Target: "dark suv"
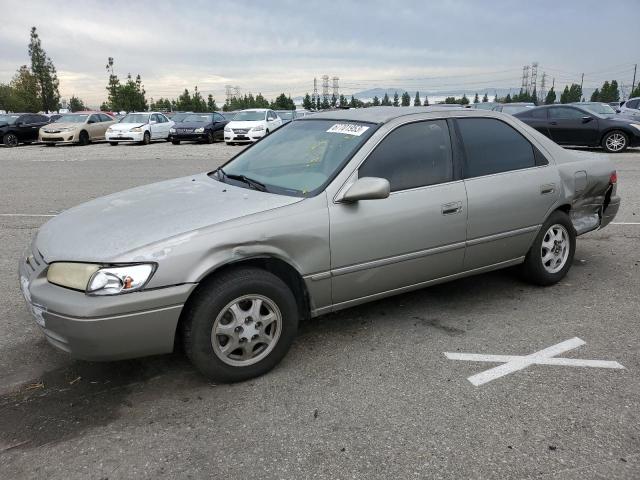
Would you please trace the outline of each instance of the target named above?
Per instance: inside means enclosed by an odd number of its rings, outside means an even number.
[[[0,114],[0,139],[5,146],[10,147],[14,147],[21,143],[28,144],[37,141],[40,127],[50,123],[49,117],[40,114],[22,113],[14,113],[10,114]]]
[[[192,113],[187,116],[180,122],[175,124],[169,131],[169,139],[175,146],[182,141],[204,141],[207,143],[212,143],[217,140],[224,140],[224,129],[228,121],[223,115],[217,112],[204,112],[200,113]]]

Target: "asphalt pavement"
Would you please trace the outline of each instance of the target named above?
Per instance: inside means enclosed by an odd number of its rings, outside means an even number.
[[[456,281],[327,315],[302,324],[292,349],[280,365],[263,377],[235,385],[212,385],[195,372],[181,353],[114,363],[78,362],[49,346],[25,309],[17,281],[17,262],[33,234],[52,215],[84,201],[130,187],[213,169],[242,149],[236,146],[156,143],[148,146],[22,147],[0,151],[0,479],[180,479],[184,478],[275,479],[637,479],[640,473],[640,150],[609,156],[617,168],[622,206],[614,225],[579,238],[573,268],[560,284],[545,289],[522,283],[512,269]],[[477,386],[468,378],[501,364],[487,356],[504,355],[510,372]],[[577,360],[546,364],[520,358],[560,344],[558,357]],[[486,356],[457,359],[463,353]],[[578,359],[608,362],[596,365]]]

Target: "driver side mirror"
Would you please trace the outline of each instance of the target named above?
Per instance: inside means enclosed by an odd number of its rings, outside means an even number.
[[[158,122],[154,120],[152,120],[148,123],[151,125],[155,124]]]
[[[590,122],[593,118],[589,116],[583,116],[582,119],[582,123],[586,123]]]
[[[366,200],[383,199],[389,197],[390,193],[390,184],[387,179],[374,177],[362,177],[357,180],[349,187],[340,200],[342,202],[356,202],[362,200]]]
[[[17,127],[20,127],[26,124],[25,123],[24,121],[16,121],[14,125]]]

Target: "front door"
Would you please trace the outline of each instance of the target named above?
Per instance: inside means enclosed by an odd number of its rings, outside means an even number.
[[[560,188],[560,179],[555,169],[548,166],[548,162],[526,138],[504,121],[489,118],[456,119],[464,147],[465,159],[463,171],[468,200],[467,246],[464,264],[464,270],[472,270],[518,259],[526,254],[548,212],[558,197]]]
[[[447,121],[436,120],[409,123],[399,126],[386,136],[358,169],[358,177],[377,177],[389,179],[392,194],[386,199],[360,201],[352,204],[330,203],[330,231],[332,290],[333,304],[341,304],[415,285],[459,272],[463,264],[466,229],[466,216],[467,200],[463,181],[454,179],[451,144]]]
[[[552,138],[556,143],[568,145],[579,145],[588,146],[598,144],[598,123],[596,118],[579,109],[567,106],[549,107],[549,130]]]

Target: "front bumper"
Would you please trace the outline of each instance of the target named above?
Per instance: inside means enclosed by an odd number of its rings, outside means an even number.
[[[234,142],[234,143],[249,142],[254,142],[262,138],[266,135],[266,130],[258,131],[254,131],[250,130],[246,133],[236,133],[236,131],[229,132],[227,131],[224,132],[224,138],[225,142],[229,143]]]
[[[199,141],[207,139],[207,132],[202,133],[169,133],[169,140],[192,141]]]
[[[20,284],[29,311],[42,330],[49,343],[77,358],[96,361],[117,360],[172,352],[174,345],[174,340],[179,317],[184,304],[195,286],[193,283],[114,296],[88,296],[83,293],[51,284],[46,280],[47,265],[37,251],[28,251],[29,260],[22,259],[19,266]]]
[[[74,143],[78,141],[77,135],[77,131],[70,131],[68,132],[46,133],[41,132],[39,135],[39,142],[47,144],[65,144]]]
[[[132,132],[128,131],[124,132],[119,132],[106,132],[105,137],[106,141],[111,142],[142,142],[144,138],[144,131],[140,132]]]

